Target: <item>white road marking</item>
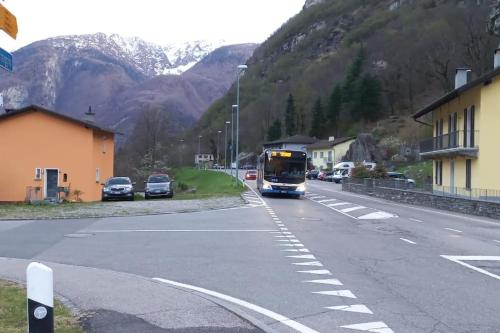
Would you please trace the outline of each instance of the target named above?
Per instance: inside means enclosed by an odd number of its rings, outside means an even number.
[[[326,200],[322,200],[316,201],[319,203],[324,203],[328,202],[337,201],[337,199],[324,199]]]
[[[281,240],[276,240],[274,241],[281,242],[296,243],[300,243],[300,241],[295,239],[285,239]]]
[[[291,252],[301,252],[310,253],[310,251],[308,249],[304,248],[300,249],[285,249],[280,251]]]
[[[313,294],[317,294],[331,296],[336,296],[340,297],[351,298],[353,299],[358,298],[349,290],[330,290],[332,291],[327,291],[313,292]]]
[[[314,262],[308,262],[296,263],[292,263],[293,265],[302,266],[312,266],[323,267],[323,263],[322,265],[321,262],[317,261],[312,261]]]
[[[312,274],[319,275],[332,275],[330,271],[328,270],[309,270],[305,271],[297,271],[300,273]]]
[[[352,312],[368,314],[373,314],[373,312],[366,306],[361,304],[357,304],[355,305],[349,305],[337,306],[325,307],[325,309],[337,310],[342,311]]]
[[[269,310],[259,306],[240,299],[217,292],[195,286],[159,278],[154,278],[153,280],[167,284],[195,291],[220,299],[237,305],[248,309],[261,314],[293,329],[299,332],[304,333],[320,333],[300,323],[275,312]]]
[[[368,322],[370,323],[366,323],[358,324],[341,326],[341,328],[354,329],[352,330],[366,331],[374,333],[394,333],[394,331],[389,328],[384,322]]]
[[[463,231],[455,229],[449,228],[445,228],[443,229],[458,233],[463,233]]]
[[[326,198],[326,196],[325,196],[319,195],[321,196],[314,196],[309,198],[310,200],[314,200]]]
[[[401,240],[408,243],[415,245],[417,244],[417,243],[410,240],[404,238],[400,238],[400,240]]]
[[[334,207],[346,205],[350,205],[353,203],[343,202],[339,202],[341,203],[329,204],[326,206],[333,207]]]
[[[291,256],[287,256],[288,258],[301,259],[309,259],[313,260],[316,259],[314,255],[295,255]]]
[[[493,240],[494,242],[499,243],[500,243],[500,240]]]
[[[494,278],[500,281],[500,276],[492,273],[488,271],[464,262],[462,261],[500,261],[500,256],[458,256],[440,255],[444,258],[454,262],[478,272]]]
[[[435,209],[424,207],[426,208],[420,208],[415,206],[404,204],[397,203],[393,202],[387,200],[377,199],[364,195],[359,195],[352,193],[346,192],[342,192],[326,188],[320,188],[322,190],[338,194],[362,199],[374,202],[381,203],[385,205],[397,207],[402,208],[407,208],[411,210],[418,211],[426,213],[432,213],[444,216],[453,217],[465,220],[468,222],[472,221],[490,225],[494,226],[498,226],[498,222],[494,222],[482,219],[472,217],[469,215],[457,215],[452,213],[448,213]],[[314,186],[319,186],[317,185],[311,185]]]
[[[385,219],[397,217],[396,215],[389,213],[381,211],[376,211],[378,212],[375,212],[358,217],[358,219],[366,220],[379,219]]]
[[[295,238],[295,236],[288,236],[278,235],[273,237],[280,238]]]
[[[293,243],[295,244],[278,244],[278,246],[291,247],[304,247],[304,245],[303,244],[299,244]]]
[[[340,280],[334,279],[317,279],[319,280],[314,280],[302,281],[305,283],[312,283],[323,284],[332,285],[341,286],[344,284],[339,281]]]
[[[362,206],[356,206],[358,207],[353,207],[340,210],[343,212],[346,213],[362,209],[363,209],[367,208]]]
[[[409,220],[420,223],[424,223],[424,221],[418,219],[412,218],[408,218]]]
[[[220,230],[214,229],[178,229],[124,229],[120,230],[91,230],[85,231],[91,233],[156,233],[179,232],[275,232],[272,230],[262,230],[258,229],[254,230],[240,229],[218,229]],[[278,232],[280,231],[275,231]]]
[[[280,227],[280,230],[288,231],[289,229],[285,227]]]
[[[288,231],[284,231],[283,233],[282,231],[282,234],[287,235],[292,235],[292,233]]]

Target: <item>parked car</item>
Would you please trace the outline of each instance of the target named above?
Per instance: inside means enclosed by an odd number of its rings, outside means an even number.
[[[349,169],[339,169],[335,170],[333,176],[332,174],[332,178],[333,182],[337,183],[341,183],[344,177],[349,177],[351,169],[347,168]]]
[[[114,200],[119,199],[124,199],[132,201],[134,200],[134,188],[132,187],[136,184],[132,182],[129,177],[112,177],[105,182],[107,183],[101,184],[103,186],[102,193],[102,201]]]
[[[318,174],[317,179],[320,180],[324,180],[324,176],[325,177],[327,172],[325,171],[320,171]]]
[[[328,172],[327,172],[324,178],[325,181],[332,182],[334,181],[334,172],[332,171]]]
[[[388,172],[387,174],[389,178],[394,179],[398,181],[405,182],[410,187],[415,187],[416,185],[416,181],[408,177],[402,173],[398,172]]]
[[[319,170],[309,170],[306,174],[306,178],[311,180],[313,179],[317,179],[319,174]]]
[[[163,197],[172,198],[174,194],[172,183],[172,181],[167,174],[155,174],[148,177],[148,180],[144,183],[146,184],[145,191],[145,199],[147,200],[156,197]]]
[[[248,180],[256,180],[257,178],[257,171],[255,170],[249,170],[247,171],[246,171],[245,175],[245,179]]]

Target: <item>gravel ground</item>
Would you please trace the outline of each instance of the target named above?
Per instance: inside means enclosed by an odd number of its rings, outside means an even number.
[[[209,210],[213,210],[236,207],[244,205],[243,199],[239,196],[230,196],[226,197],[217,197],[205,199],[185,200],[157,200],[126,202],[107,202],[75,204],[47,205],[42,206],[28,205],[0,205],[0,220],[31,220],[35,219],[80,218],[144,215],[163,214]]]

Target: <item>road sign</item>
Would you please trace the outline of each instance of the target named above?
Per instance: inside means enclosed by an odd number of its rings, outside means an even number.
[[[3,68],[9,71],[13,71],[12,55],[6,51],[4,49],[0,48],[0,68]]]
[[[0,30],[4,30],[8,35],[14,39],[16,39],[18,31],[17,20],[15,16],[2,5],[0,3]]]

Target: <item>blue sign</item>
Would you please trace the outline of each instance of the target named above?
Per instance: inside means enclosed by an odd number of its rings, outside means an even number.
[[[12,54],[8,53],[8,52],[1,48],[0,49],[0,67],[12,72],[13,69]]]

